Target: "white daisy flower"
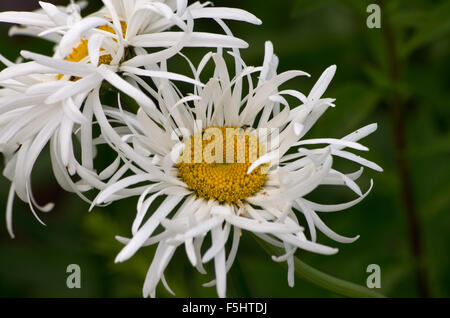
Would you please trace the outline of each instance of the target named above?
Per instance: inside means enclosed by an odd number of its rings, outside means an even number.
[[[79,85],[69,85],[55,92],[47,101],[56,102],[74,95],[87,88],[93,89],[104,80],[144,104],[153,104],[146,97],[115,73],[122,72],[144,76],[163,76],[178,80],[185,78],[174,74],[156,74],[138,68],[161,62],[179,53],[183,47],[220,47],[245,48],[249,45],[244,41],[229,35],[199,32],[194,32],[194,19],[213,18],[229,33],[228,29],[221,19],[237,20],[257,24],[262,23],[255,16],[243,10],[228,8],[208,8],[207,4],[195,3],[189,6],[186,0],[168,1],[142,0],[103,0],[104,6],[101,10],[85,18],[80,17],[75,4],[70,5],[66,11],[71,12],[70,16],[63,10],[49,3],[41,2],[42,10],[35,12],[0,12],[0,21],[21,24],[20,28],[14,26],[12,34],[35,34],[39,31],[38,36],[46,37],[57,41],[56,53],[52,58],[27,51],[20,52],[22,56],[33,61],[10,69],[0,74],[0,80],[36,73],[56,73],[59,79],[83,82]],[[129,51],[140,48],[139,53]],[[130,54],[138,56],[126,58]],[[180,31],[167,31],[176,28]],[[148,53],[144,48],[153,50]],[[154,48],[166,48],[159,51]]]
[[[6,162],[3,174],[11,181],[10,193],[8,199],[6,215],[8,232],[14,237],[12,226],[12,214],[13,202],[15,193],[23,201],[28,203],[35,217],[42,223],[37,214],[36,209],[45,212],[50,211],[53,207],[52,202],[43,207],[37,204],[33,196],[31,188],[31,177],[33,168],[40,154],[49,142],[54,174],[59,183],[65,190],[78,193],[83,198],[82,192],[89,190],[85,185],[73,182],[68,172],[72,175],[75,173],[75,166],[76,160],[73,149],[73,132],[76,127],[83,127],[82,140],[88,139],[87,131],[92,130],[92,122],[88,120],[89,116],[89,110],[79,111],[89,91],[85,91],[61,101],[50,103],[46,101],[56,90],[67,85],[67,81],[55,80],[54,74],[35,74],[18,77],[0,82],[0,150],[3,154]],[[93,150],[92,141],[82,142],[82,151],[83,163],[93,162]],[[13,63],[0,56],[0,60],[9,67],[17,67]]]
[[[110,182],[108,187],[99,193],[94,204],[108,203],[139,192],[136,217],[132,227],[132,238],[117,237],[126,245],[116,258],[116,262],[124,262],[144,246],[159,244],[142,288],[144,297],[153,296],[160,281],[171,292],[163,274],[177,248],[184,246],[189,261],[202,273],[206,273],[203,264],[214,261],[216,280],[204,285],[211,286],[216,285],[219,297],[226,297],[226,276],[236,256],[242,231],[250,231],[269,243],[285,249],[287,254],[272,259],[279,262],[285,261],[289,264],[288,281],[291,287],[294,283],[294,253],[299,249],[326,255],[335,254],[338,250],[315,242],[317,229],[337,242],[350,243],[359,237],[347,238],[335,233],[323,223],[318,213],[344,210],[363,200],[372,188],[363,193],[355,182],[362,173],[362,168],[355,173],[345,174],[333,168],[333,157],[341,157],[381,172],[379,166],[345,149],[367,151],[358,141],[376,130],[376,124],[366,126],[343,138],[303,139],[305,135],[319,118],[333,103],[335,99],[321,98],[335,73],[335,65],[326,69],[307,96],[295,90],[279,90],[280,86],[296,76],[310,76],[302,71],[289,71],[277,75],[278,58],[274,55],[271,43],[267,43],[265,60],[262,67],[247,67],[235,50],[232,54],[235,61],[236,74],[233,79],[227,69],[226,62],[220,53],[206,55],[195,72],[194,78],[199,80],[206,64],[213,58],[215,65],[215,73],[205,86],[196,86],[193,94],[183,97],[166,79],[155,79],[159,91],[148,91],[158,99],[158,107],[148,112],[143,108],[138,112],[137,121],[126,122],[133,135],[123,136],[114,132],[106,117],[102,116],[99,98],[93,99],[93,107],[103,131],[109,131],[108,140],[128,159],[133,175]],[[309,201],[304,197],[323,184],[344,185],[359,195],[356,200],[343,204],[326,205]],[[298,212],[305,216],[309,233],[308,239],[304,225],[299,223]],[[206,250],[202,248],[205,238],[210,233],[212,244]],[[297,104],[289,105],[286,96],[299,100]],[[228,254],[225,249],[231,235],[232,239]],[[255,83],[254,74],[259,74],[259,80]],[[313,149],[305,148],[312,145],[317,146]]]
[[[31,174],[35,161],[47,143],[52,139],[52,162],[56,178],[65,190],[76,192],[87,201],[82,192],[91,189],[93,184],[102,189],[102,178],[111,177],[112,167],[88,184],[75,184],[67,173],[67,168],[72,176],[78,166],[93,170],[94,144],[92,138],[93,112],[91,108],[83,106],[92,91],[100,88],[104,80],[133,98],[144,108],[151,109],[156,106],[151,99],[117,73],[125,73],[134,81],[133,76],[158,77],[189,82],[202,86],[202,84],[185,76],[164,71],[154,71],[140,68],[161,62],[179,53],[183,47],[233,47],[242,48],[248,46],[245,42],[232,36],[222,19],[238,20],[259,24],[260,20],[243,10],[227,8],[206,8],[207,4],[196,3],[187,7],[187,1],[119,0],[103,0],[104,8],[86,18],[81,18],[79,6],[72,3],[67,8],[57,7],[47,2],[40,2],[42,9],[35,12],[0,12],[0,21],[19,24],[11,29],[11,34],[25,34],[39,36],[53,41],[57,44],[55,56],[51,57],[25,51],[20,54],[33,62],[14,64],[0,56],[7,68],[0,72],[1,95],[0,100],[0,150],[6,154],[7,166],[4,173],[12,182],[7,211],[8,228],[12,237],[12,202],[15,192],[23,201],[28,202],[36,218],[35,207],[47,212],[52,206],[39,207],[33,198],[30,183]],[[201,18],[212,18],[222,25],[228,35],[193,32],[193,20]],[[74,131],[79,131],[82,151],[81,166],[74,155],[72,136]],[[130,48],[136,49],[135,57],[126,60]],[[167,48],[147,54],[146,48]],[[166,31],[175,26],[181,31]]]

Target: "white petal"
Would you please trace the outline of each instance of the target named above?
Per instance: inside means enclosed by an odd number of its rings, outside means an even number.
[[[75,76],[82,77],[90,74],[95,71],[96,68],[92,65],[73,62],[57,59],[34,53],[26,51],[21,51],[21,55],[25,58],[34,60],[38,63],[42,65],[53,69],[53,73],[69,74]]]
[[[52,104],[56,103],[73,96],[80,93],[88,93],[100,84],[102,80],[101,76],[97,73],[93,73],[75,82],[67,82],[66,85],[47,98],[45,102],[48,104]]]
[[[313,139],[303,140],[298,142],[293,145],[296,146],[307,145],[324,144],[328,144],[339,147],[339,149],[346,148],[346,147],[358,150],[365,151],[366,151],[370,150],[366,147],[360,144],[355,142],[342,139],[324,138],[319,138],[317,139]]]
[[[328,255],[336,254],[338,251],[338,249],[322,245],[317,243],[311,242],[305,239],[303,240],[293,235],[287,234],[277,234],[276,236],[283,240],[283,241],[298,247],[305,250],[315,253],[321,254]]]
[[[197,265],[197,260],[195,250],[193,243],[193,239],[191,238],[189,238],[189,239],[185,241],[185,249],[189,260],[194,267]]]
[[[150,237],[156,229],[160,223],[173,209],[179,203],[182,198],[178,197],[169,197],[163,202],[142,227],[125,247],[117,256],[115,260],[116,263],[122,262],[128,259],[135,254],[138,249],[144,244],[148,237]]]
[[[126,66],[122,66],[120,71],[128,72],[136,75],[149,77],[162,78],[168,79],[176,81],[181,81],[189,83],[202,87],[205,85],[200,82],[196,80],[190,78],[186,76],[174,73],[161,71],[153,71],[145,70],[138,68]]]
[[[104,25],[113,26],[107,20],[97,17],[87,17],[79,22],[72,26],[62,39],[59,46],[60,56],[67,56],[72,50],[75,43],[82,37],[84,33],[88,31]]]
[[[6,222],[8,233],[10,234],[11,238],[15,238],[14,232],[13,229],[12,215],[13,209],[13,205],[15,194],[15,187],[13,182],[10,187],[9,193],[8,196],[6,212]]]
[[[51,27],[55,26],[55,23],[49,19],[47,15],[37,13],[27,12],[14,12],[0,12],[0,22],[12,23],[26,25],[44,27]]]
[[[238,227],[252,232],[261,233],[271,233],[269,234],[277,233],[293,233],[302,231],[302,228],[298,226],[296,227],[288,225],[283,223],[271,222],[266,222],[254,220],[247,218],[234,215],[225,216],[226,221]]]
[[[212,258],[216,257],[224,247],[228,239],[229,234],[230,230],[230,224],[226,223],[224,229],[222,230],[220,226],[217,226],[211,230],[212,236],[214,237],[212,246],[205,253],[202,259],[202,262],[205,263],[209,262]]]
[[[359,235],[355,237],[351,238],[345,237],[338,234],[333,231],[328,227],[325,224],[318,216],[317,214],[312,211],[312,216],[317,227],[323,233],[328,237],[338,242],[345,243],[352,243],[358,239]]]
[[[259,166],[272,161],[278,158],[278,154],[279,155],[277,151],[273,151],[275,152],[268,153],[260,157],[255,161],[254,161],[248,169],[246,173],[249,174],[255,169]]]
[[[157,285],[163,274],[165,268],[168,264],[174,253],[177,247],[171,246],[166,245],[168,244],[160,243],[155,254],[153,261],[149,269],[144,283],[143,292],[143,296],[147,298],[150,294],[154,297],[155,290]]]
[[[225,248],[222,248],[222,249],[215,258],[215,262],[214,263],[215,267],[215,271],[217,286],[217,292],[219,297],[221,298],[225,298],[226,296],[226,273],[227,275],[226,269]]]
[[[46,66],[41,65],[35,62],[28,62],[14,65],[7,68],[0,72],[0,81],[5,81],[5,80],[17,77],[36,73],[40,74],[44,73],[55,73],[54,69]]]
[[[115,73],[108,69],[105,65],[101,65],[98,69],[99,72],[104,78],[106,80],[115,87],[126,94],[135,99],[137,103],[143,104],[140,106],[146,107],[152,110],[156,107],[153,101],[144,94],[144,93],[127,82]]]
[[[370,192],[373,186],[373,180],[371,180],[369,190],[360,197],[352,201],[343,204],[327,205],[320,204],[309,201],[305,199],[300,199],[304,202],[312,209],[315,211],[324,212],[330,212],[341,211],[349,208],[357,204],[363,200]]]
[[[336,71],[336,65],[331,65],[333,66],[328,67],[323,73],[312,89],[308,97],[308,99],[312,101],[316,101],[320,99],[325,92],[334,76]]]
[[[383,170],[380,166],[375,163],[361,157],[349,152],[345,151],[337,150],[332,148],[331,153],[335,156],[341,157],[355,162],[372,169],[378,171],[382,172]]]
[[[241,21],[250,23],[258,25],[262,24],[262,21],[252,14],[244,10],[232,8],[220,7],[215,8],[209,8],[189,9],[190,14],[191,14],[193,19],[205,18],[209,18],[231,20]]]
[[[348,135],[343,138],[345,140],[353,141],[357,141],[371,134],[377,130],[378,125],[376,123],[372,123],[374,124],[371,124],[361,128],[354,132]]]
[[[197,225],[188,231],[184,234],[177,237],[176,236],[174,240],[170,240],[171,243],[180,241],[181,242],[186,241],[187,239],[196,237],[200,235],[208,233],[211,229],[220,224],[223,223],[223,218],[217,216],[215,217],[209,218],[209,219]]]
[[[106,200],[113,194],[132,185],[140,183],[145,181],[149,181],[151,176],[148,174],[143,174],[139,175],[134,175],[123,179],[113,184],[106,189],[100,192],[97,197],[94,201],[96,204],[100,204],[107,201]]]
[[[95,65],[99,65],[99,60],[101,47],[104,39],[104,35],[100,34],[93,34],[93,35],[89,37],[88,43],[88,47],[89,57],[91,64]]]
[[[195,32],[189,35],[184,46],[187,47],[216,47],[239,48],[248,48],[247,42],[237,38],[225,35],[211,33]],[[130,40],[130,44],[137,47],[170,47],[182,40],[183,36],[187,35],[183,32],[161,32],[163,33],[147,34],[137,36]]]
[[[56,6],[52,4],[47,2],[39,1],[40,5],[47,15],[49,17],[53,20],[56,25],[66,25],[66,22],[68,18],[67,14],[66,14],[60,10]]]

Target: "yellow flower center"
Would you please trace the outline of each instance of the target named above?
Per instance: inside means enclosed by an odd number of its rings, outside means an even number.
[[[81,43],[76,47],[72,51],[66,58],[67,61],[74,62],[79,62],[83,60],[89,56],[88,44],[88,40],[84,39],[81,39]],[[109,54],[103,54],[99,58],[98,66],[104,64],[109,65],[112,61],[113,57]],[[116,34],[113,28],[108,25],[98,27],[98,29],[114,34]],[[121,20],[121,25],[123,34],[125,37],[127,29],[127,24]],[[69,80],[75,81],[80,78],[73,77]],[[57,79],[61,79],[64,75],[60,74]],[[102,48],[101,51],[105,51]],[[118,40],[113,40],[116,41]]]
[[[248,174],[247,172],[252,163],[260,156],[263,150],[259,143],[258,138],[241,128],[231,127],[210,127],[194,135],[185,143],[186,147],[177,165],[179,178],[199,197],[216,200],[222,203],[239,204],[241,200],[246,199],[262,189],[267,177],[267,164],[258,167]]]

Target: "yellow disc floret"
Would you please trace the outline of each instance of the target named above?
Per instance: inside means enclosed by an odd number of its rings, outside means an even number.
[[[72,51],[66,58],[67,61],[74,62],[80,62],[89,56],[88,45],[88,40],[84,39],[81,39],[79,44]],[[113,57],[109,54],[104,54],[99,57],[98,65],[104,64],[109,65],[112,61]],[[98,27],[98,29],[114,34],[116,34],[113,28],[108,25]],[[126,35],[127,25],[125,22],[121,21],[122,32],[124,36]],[[59,74],[58,79],[60,79],[64,76]],[[77,80],[80,78],[73,78],[71,80]],[[105,51],[102,48],[101,51]]]
[[[252,163],[261,155],[262,149],[256,136],[240,128],[232,127],[210,127],[194,135],[185,143],[186,147],[177,166],[179,178],[199,197],[216,200],[230,204],[239,204],[242,200],[251,196],[262,189],[267,177],[266,172],[268,164],[258,167],[248,174],[247,172]]]

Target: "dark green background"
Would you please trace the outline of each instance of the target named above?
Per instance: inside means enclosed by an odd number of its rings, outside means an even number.
[[[333,256],[322,256],[300,251],[297,256],[307,263],[334,276],[364,285],[367,277],[366,269],[369,264],[380,264],[382,273],[382,293],[391,297],[416,297],[427,294],[434,297],[450,297],[450,250],[449,246],[450,206],[450,109],[449,105],[450,63],[449,55],[450,1],[386,1],[382,11],[382,29],[366,28],[366,8],[370,1],[352,0],[337,1],[287,0],[228,1],[215,1],[216,6],[238,7],[251,11],[265,22],[260,27],[234,22],[229,23],[236,35],[248,41],[252,46],[241,53],[249,65],[261,65],[263,57],[264,41],[271,40],[280,59],[280,71],[300,69],[310,73],[313,79],[300,78],[291,81],[288,86],[307,93],[322,71],[332,63],[338,66],[337,73],[325,97],[337,97],[336,109],[330,109],[318,122],[308,137],[341,137],[367,124],[378,122],[379,130],[361,142],[372,149],[366,156],[386,169],[383,173],[366,170],[360,184],[363,191],[368,188],[370,178],[374,179],[375,187],[367,199],[349,210],[323,216],[324,221],[337,232],[347,236],[362,235],[359,240],[349,245],[335,243],[319,234],[319,242],[339,247],[340,252]],[[88,205],[73,195],[66,194],[57,187],[50,171],[49,157],[46,152],[38,162],[33,177],[33,186],[39,202],[56,201],[55,211],[42,216],[48,227],[39,225],[25,204],[16,200],[14,212],[15,240],[8,237],[4,220],[0,224],[0,297],[140,297],[144,277],[153,255],[152,248],[142,249],[135,257],[121,265],[113,262],[122,245],[115,241],[114,235],[128,236],[135,211],[136,198],[88,213]],[[259,297],[335,297],[337,296],[298,279],[294,288],[287,287],[286,271],[266,254],[248,233],[244,233],[237,260],[228,276],[228,295]],[[213,269],[209,265],[208,277],[198,274],[190,265],[181,248],[166,271],[167,280],[179,297],[216,297],[215,289],[200,286],[213,278]],[[22,48],[50,54],[52,46],[42,41],[20,37],[8,39],[6,25],[1,25],[1,53],[13,60]],[[416,279],[417,257],[412,253],[408,211],[412,207],[417,216],[423,253],[420,260],[426,281],[420,293]],[[326,187],[309,196],[326,203],[347,201],[354,198],[351,192],[335,187]],[[74,262],[82,268],[82,289],[72,291],[66,287],[66,267]],[[1,1],[0,10],[19,10],[37,8],[37,1]],[[0,206],[6,206],[9,182],[0,178]],[[413,190],[408,210],[402,195],[405,185]],[[337,165],[346,173],[356,170],[357,166],[338,161]],[[410,179],[399,176],[398,154],[408,162],[400,162]],[[407,141],[403,152],[396,143],[404,132]],[[200,58],[200,50],[188,50],[195,62]],[[158,288],[158,296],[169,296],[163,288]],[[97,1],[91,1],[89,12],[98,7]],[[205,29],[210,24],[200,23],[199,27]]]

